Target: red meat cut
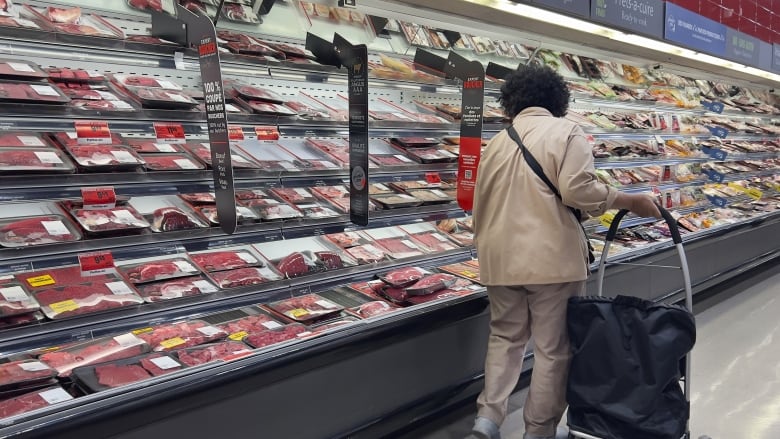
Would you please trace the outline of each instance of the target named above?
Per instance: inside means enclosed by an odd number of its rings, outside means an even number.
[[[152,9],[161,12],[163,11],[163,9],[161,0],[129,0],[129,5],[134,8],[144,10],[148,9]]]
[[[255,315],[246,317],[219,325],[217,326],[227,333],[232,334],[242,332],[257,332],[275,328],[281,326],[276,320],[264,314]]]
[[[313,271],[313,267],[310,267],[306,258],[301,252],[294,252],[281,260],[277,265],[278,270],[289,278],[293,278],[307,274],[311,271]]]
[[[153,302],[210,293],[217,291],[217,288],[210,282],[199,276],[193,276],[186,278],[152,283],[138,286],[141,295],[149,302]]]
[[[356,314],[363,318],[367,318],[385,314],[395,311],[397,308],[383,301],[372,301],[363,304],[353,310]]]
[[[14,361],[0,365],[0,386],[7,386],[15,384],[29,383],[44,380],[50,379],[56,376],[56,371],[41,363],[36,361],[30,361],[25,360],[21,361]]]
[[[197,162],[183,154],[170,154],[164,155],[158,154],[150,155],[143,155],[146,163],[146,167],[151,170],[160,171],[200,170],[206,168],[201,163]]]
[[[99,385],[114,388],[151,378],[151,376],[143,367],[136,365],[120,365],[108,364],[95,367],[95,373],[98,378]]]
[[[45,216],[21,220],[10,223],[0,228],[0,244],[8,246],[22,246],[74,241],[80,238],[71,234],[53,235],[44,227],[43,222],[52,221],[61,221],[60,218],[52,216]]]
[[[194,266],[185,260],[181,259],[171,259],[167,260],[150,262],[134,266],[128,269],[121,269],[132,283],[142,283],[189,275],[199,272]],[[189,270],[185,270],[188,266]]]
[[[223,342],[199,349],[183,350],[177,353],[180,362],[191,367],[196,366],[210,362],[225,359],[237,354],[247,352],[251,352],[244,343],[234,342]]]
[[[163,355],[153,354],[140,360],[140,363],[143,368],[153,376],[159,376],[179,370],[183,368],[180,366],[176,367],[172,367],[164,369],[157,365],[151,360],[158,358],[170,358]]]
[[[379,294],[383,297],[387,299],[396,304],[402,304],[407,301],[410,296],[406,290],[402,287],[394,287],[386,285],[381,289],[379,290]]]
[[[49,352],[40,356],[40,360],[56,370],[61,377],[65,377],[69,376],[74,368],[83,366],[128,358],[142,354],[148,347],[142,344],[129,347],[122,346],[115,340],[111,338],[87,346],[83,348]]]
[[[327,316],[341,312],[344,308],[316,294],[309,294],[299,297],[295,297],[274,303],[271,307],[278,312],[296,321],[303,322],[320,319]]]
[[[43,391],[34,391],[36,392],[29,393],[0,402],[0,419],[2,419],[28,412],[51,405],[40,395]]]
[[[53,163],[46,163],[42,162],[39,156],[33,150],[10,149],[8,150],[0,151],[0,166],[9,171],[14,169],[12,168],[28,167],[41,168],[56,168],[61,165]],[[60,160],[64,163],[66,161]],[[42,151],[40,148],[38,151]]]
[[[207,324],[206,322],[198,320],[190,322],[183,322],[158,326],[151,331],[138,334],[137,336],[152,346],[154,351],[167,351],[189,347],[198,345],[221,339],[227,336],[225,332]]]
[[[132,166],[144,163],[135,153],[131,148],[118,145],[78,145],[68,147],[69,151],[79,165],[86,167],[115,166]]]
[[[49,318],[56,319],[101,311],[142,303],[142,300],[125,285],[130,293],[122,294],[117,294],[101,282],[92,283],[47,289],[34,293],[36,299],[41,305],[44,312]],[[49,305],[72,300],[77,305],[75,309],[59,310],[52,309]]]
[[[192,254],[191,257],[196,264],[206,271],[210,272],[219,271],[230,270],[249,267],[260,264],[262,266],[257,258],[247,251],[216,251],[206,253]]]
[[[386,256],[385,252],[371,244],[364,244],[346,249],[347,253],[354,258],[361,264],[368,264],[378,262],[384,260]]]
[[[81,10],[79,7],[67,8],[47,7],[46,14],[49,19],[50,20],[55,23],[68,23],[73,24],[77,23],[81,15]]]
[[[422,279],[426,272],[420,268],[414,267],[407,267],[389,272],[382,275],[378,275],[379,280],[380,279],[390,286],[401,288],[408,286]]]
[[[413,236],[415,240],[423,244],[428,249],[433,252],[440,252],[454,249],[458,247],[450,242],[439,233],[433,232],[417,234]]]
[[[410,286],[406,287],[407,293],[411,295],[427,295],[451,287],[457,280],[456,276],[449,274],[437,273],[425,277]]]
[[[163,232],[191,229],[200,227],[200,225],[196,223],[185,213],[179,209],[174,207],[166,207],[155,210],[153,214],[153,227],[157,230]]]
[[[344,265],[341,256],[335,253],[331,252],[316,252],[315,254],[320,262],[324,265],[327,270],[344,268]]]
[[[275,329],[266,329],[259,332],[253,333],[247,336],[244,341],[254,348],[261,348],[286,341],[298,338],[299,335],[308,331],[305,326],[301,324],[293,324]]]
[[[265,278],[258,269],[250,267],[251,268],[245,268],[221,272],[213,273],[212,276],[213,278],[221,288],[232,288],[259,284],[264,283],[269,281],[269,279]]]

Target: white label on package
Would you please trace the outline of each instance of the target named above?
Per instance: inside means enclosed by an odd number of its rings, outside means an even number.
[[[26,371],[32,372],[39,371],[50,370],[50,367],[38,361],[33,361],[29,362],[19,363],[18,366],[22,369]]]
[[[111,211],[114,217],[115,217],[124,221],[134,222],[139,221],[133,214],[133,213],[128,210],[124,209],[120,209],[116,210]]]
[[[37,156],[41,163],[46,164],[61,164],[64,162],[60,158],[55,152],[47,151],[35,151],[35,155]]]
[[[319,300],[315,302],[315,303],[326,309],[331,309],[338,308],[338,306],[326,300]]]
[[[154,146],[159,152],[176,152],[176,150],[173,146],[169,144],[165,144],[155,143]]]
[[[181,169],[198,169],[198,166],[190,160],[185,158],[183,159],[175,159],[174,162]]]
[[[269,321],[267,322],[263,322],[262,325],[263,326],[269,329],[274,329],[282,327],[283,325],[273,321]]]
[[[116,101],[111,101],[111,104],[117,109],[126,109],[130,110],[133,109],[132,105],[131,105],[126,102],[119,100],[114,100]]]
[[[183,261],[177,260],[178,261],[173,261],[177,268],[183,272],[197,272],[198,270],[192,264],[187,261]]]
[[[144,343],[144,341],[135,335],[131,333],[127,333],[119,336],[114,337],[114,339],[121,347],[126,348],[132,347],[140,345]]]
[[[288,170],[297,170],[297,167],[286,161],[280,161],[279,164],[280,165],[284,168]]]
[[[170,81],[165,80],[157,79],[157,84],[162,88],[174,90],[180,90],[183,88],[177,84]]]
[[[106,287],[110,289],[113,293],[113,294],[117,295],[134,294],[132,290],[128,285],[121,281],[106,283]]]
[[[436,233],[432,235],[437,239],[442,242],[447,242],[447,238],[442,235]]]
[[[153,358],[149,360],[154,364],[161,369],[165,370],[177,368],[181,368],[181,364],[169,357],[165,356],[163,357]]]
[[[376,183],[378,184],[374,184],[374,187],[379,190],[382,191],[390,191],[389,187],[385,186],[387,185]]]
[[[216,292],[217,288],[209,282],[204,280],[198,280],[200,281],[195,281],[194,280],[193,285],[199,289],[201,293],[209,293]]]
[[[394,157],[403,162],[412,162],[412,160],[411,160],[405,156],[401,155],[395,155]]]
[[[11,62],[7,63],[9,67],[15,71],[20,72],[34,73],[36,71],[30,65],[23,63],[18,63]]]
[[[59,94],[53,87],[45,85],[32,85],[30,86],[38,95],[45,96],[59,96]]]
[[[433,192],[436,196],[445,198],[448,196],[443,191],[439,190],[432,190],[432,194]]]
[[[35,136],[17,136],[17,138],[20,142],[26,146],[46,146],[44,142],[39,138]]]
[[[12,287],[4,288],[0,288],[0,294],[6,301],[11,302],[18,302],[27,301],[29,298],[23,289],[19,286],[14,286]]]
[[[177,93],[173,93],[169,92],[165,94],[174,101],[188,103],[191,101],[186,97]]]
[[[205,335],[209,337],[213,337],[214,336],[222,333],[223,331],[213,326],[204,326],[206,327],[197,328],[197,332],[198,331]]]
[[[236,253],[239,257],[240,258],[244,261],[251,264],[254,264],[258,262],[256,258],[251,254],[247,252],[241,251]]]
[[[69,139],[78,139],[78,136],[76,132],[67,132],[65,133]]]
[[[415,197],[411,196],[412,195],[402,194],[401,194],[396,195],[400,198],[412,200],[415,200]]]
[[[416,249],[420,248],[410,240],[402,240],[401,242],[408,247]]]
[[[54,404],[74,399],[73,396],[60,387],[53,389],[41,392],[37,394],[49,404]]]
[[[98,90],[97,92],[101,97],[103,100],[114,101],[118,101],[120,100],[115,94],[108,92]]]
[[[41,221],[41,224],[46,230],[49,235],[69,235],[71,234],[70,230],[66,227],[62,221],[57,220],[55,221]]]
[[[295,192],[304,197],[311,197],[311,194],[306,190],[302,188],[294,188]]]
[[[115,150],[110,153],[121,163],[137,163],[136,159],[130,152],[126,151],[119,150]]]

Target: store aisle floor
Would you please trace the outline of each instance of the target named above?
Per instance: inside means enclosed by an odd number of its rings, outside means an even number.
[[[780,439],[780,262],[739,281],[718,287],[718,294],[708,299],[697,301],[696,309],[698,334],[693,360],[691,430],[693,439],[705,435],[715,439]],[[435,431],[426,430],[411,433],[403,438],[440,439],[460,439],[467,434],[473,421],[474,412],[468,412],[449,422],[447,426]],[[503,439],[521,439],[524,431],[522,408],[526,392],[521,390],[510,399],[510,414],[501,430]]]

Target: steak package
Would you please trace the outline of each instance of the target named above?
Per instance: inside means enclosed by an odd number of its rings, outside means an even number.
[[[183,365],[166,354],[155,353],[89,366],[85,366],[74,369],[72,373],[73,378],[79,387],[89,393],[94,393],[131,384],[182,369]]]
[[[200,170],[207,169],[204,164],[185,153],[179,153],[163,154],[155,153],[153,154],[140,154],[141,159],[145,162],[146,169],[150,171],[183,171]]]
[[[80,69],[60,68],[53,67],[45,69],[51,79],[59,83],[100,83],[105,81],[105,76],[99,72]]]
[[[59,215],[45,215],[40,216],[21,218],[0,218],[0,246],[14,248],[77,241],[82,239],[81,233],[63,216]]]
[[[283,300],[269,304],[269,308],[295,321],[303,323],[311,322],[321,320],[339,313],[345,309],[315,293]]]
[[[132,332],[138,337],[148,344],[156,352],[169,351],[191,347],[223,339],[228,335],[226,332],[201,320],[192,320],[168,324],[164,324],[148,328],[140,329]]]
[[[196,212],[211,225],[219,225],[218,209],[216,205],[209,205],[205,206],[198,206],[194,207]],[[249,223],[261,220],[261,218],[258,213],[248,207],[240,206],[236,206],[236,218],[239,223]]]
[[[46,383],[50,381],[57,376],[57,372],[42,362],[35,360],[20,360],[0,364],[0,392],[4,392]]]
[[[182,91],[183,87],[175,82],[154,77],[128,74],[114,74],[113,79],[115,82],[125,87],[143,87],[156,88],[168,90]]]
[[[423,189],[424,190],[414,190],[409,192],[412,196],[421,201],[424,205],[439,204],[450,203],[455,201],[455,197],[454,197],[443,191],[438,189],[427,190]]]
[[[139,304],[144,302],[129,285],[122,281],[104,282],[95,281],[91,282],[39,290],[33,293],[36,300],[40,303],[42,312],[50,319],[58,319],[120,308]]]
[[[203,270],[207,272],[212,272],[230,270],[251,267],[262,267],[267,266],[267,262],[250,246],[243,246],[241,247],[221,249],[190,253],[192,260]]]
[[[49,148],[11,147],[0,148],[0,174],[48,173],[74,173],[76,168],[72,161],[61,152],[57,150]]]
[[[137,99],[143,107],[148,108],[178,110],[188,110],[196,107],[200,104],[189,95],[181,91],[164,89],[151,87],[127,87],[126,89],[129,95]]]
[[[151,138],[135,138],[123,137],[124,143],[134,149],[137,153],[144,154],[150,154],[181,153],[185,151],[182,145],[173,143],[157,143],[155,139]]]
[[[338,269],[356,265],[356,261],[337,247],[320,237],[311,237],[264,243],[254,245],[269,261],[273,262],[277,270],[288,278],[292,278],[312,273]],[[291,247],[301,250],[290,253]]]
[[[438,291],[444,290],[454,285],[457,279],[454,275],[443,273],[434,273],[423,277],[423,278],[404,288],[409,295],[418,296],[432,294]]]
[[[326,239],[341,248],[344,249],[372,243],[373,241],[359,232],[351,231],[349,232],[344,232],[325,235]]]
[[[255,100],[278,104],[282,104],[285,103],[285,98],[278,94],[270,90],[260,88],[238,81],[230,81],[227,85],[231,86],[233,91],[235,92],[243,98],[249,100]]]
[[[47,83],[32,83],[9,81],[2,81],[0,84],[0,102],[15,103],[47,104],[50,105],[65,105],[71,100],[57,87]]]
[[[377,275],[378,278],[390,286],[396,288],[404,288],[414,284],[432,273],[419,267],[407,267],[398,269],[385,273]]]
[[[374,239],[377,246],[384,250],[387,255],[394,259],[402,259],[416,256],[420,256],[424,254],[423,250],[416,244],[409,239],[401,237],[387,237]],[[371,237],[379,236],[379,233],[370,234]]]
[[[207,205],[212,204],[216,204],[215,193],[211,192],[200,192],[198,193],[182,194],[178,195],[184,200],[189,203],[193,205],[199,205],[203,204]]]
[[[295,111],[283,105],[262,101],[250,99],[244,99],[237,97],[234,100],[236,104],[256,114],[283,117],[293,117],[297,115]]]
[[[279,327],[256,330],[251,332],[243,338],[243,341],[254,348],[259,349],[292,340],[298,340],[310,331],[302,324],[297,323]]]
[[[40,148],[51,148],[52,146],[48,139],[34,132],[13,131],[9,132],[0,133],[0,148],[12,147],[29,149],[29,147]]]
[[[474,282],[481,283],[479,271],[479,268],[469,264],[463,263],[455,263],[439,267],[439,270],[444,271],[469,280]]]
[[[384,208],[389,209],[411,207],[419,206],[423,204],[423,200],[419,199],[412,195],[406,194],[383,194],[379,195],[371,195],[371,200]]]
[[[348,255],[357,260],[359,264],[369,264],[379,262],[387,259],[388,256],[385,250],[373,244],[364,244],[360,245],[354,246],[345,250]]]
[[[190,259],[182,256],[174,256],[172,257],[159,258],[157,257],[123,261],[117,265],[117,269],[133,284],[139,284],[195,275],[201,272]]]
[[[241,339],[249,333],[253,333],[263,331],[269,329],[275,329],[284,326],[286,323],[277,318],[272,317],[269,313],[265,312],[259,308],[251,310],[258,313],[215,325],[229,334],[231,339]]]
[[[36,300],[17,282],[3,284],[0,288],[0,318],[5,318],[20,315],[33,313],[39,310],[40,306]]]
[[[54,287],[58,287],[81,284],[89,281],[106,283],[121,280],[119,276],[112,274],[94,275],[86,277],[83,276],[80,265],[69,265],[60,267],[44,269],[39,271],[19,273],[15,275],[16,280],[23,285],[27,291],[34,292]]]
[[[317,200],[313,194],[308,190],[304,188],[274,188],[270,190],[270,192],[283,200],[293,204],[306,204],[315,203]]]
[[[102,338],[69,346],[40,355],[39,360],[57,371],[59,377],[69,377],[74,368],[137,356],[149,352],[150,346],[138,337],[130,333],[117,336]]]
[[[23,394],[0,402],[0,419],[3,419],[46,407],[58,403],[73,399],[73,396],[58,386]]]
[[[244,343],[233,341],[228,341],[191,349],[178,350],[175,354],[179,361],[186,366],[192,367],[215,361],[226,361],[241,356],[251,354],[251,350]]]
[[[66,147],[66,149],[80,167],[86,171],[103,171],[126,170],[138,169],[145,164],[143,160],[132,148],[122,145],[71,145]]]
[[[380,139],[369,139],[369,155],[370,159],[379,165],[390,167],[415,165],[414,161],[410,159],[400,151],[389,144],[386,140]]]
[[[78,136],[76,132],[70,131],[68,132],[59,132],[50,134],[55,141],[60,145],[67,148],[73,146],[82,146],[79,142]],[[123,139],[119,135],[115,133],[111,133],[111,138],[105,139],[104,144],[115,145],[123,145]]]
[[[318,293],[318,294],[335,303],[345,308],[348,313],[360,318],[367,318],[390,313],[398,310],[399,308],[384,301],[376,298],[365,295],[348,288],[338,288]]]
[[[337,170],[341,168],[333,159],[321,151],[307,146],[306,141],[302,139],[281,139],[276,142],[283,150],[292,155],[295,159],[293,162],[294,165],[304,170]]]
[[[133,197],[129,202],[138,212],[151,220],[151,230],[155,232],[167,232],[172,231],[204,228],[209,227],[192,209],[187,203],[177,196],[169,195],[164,196],[151,196]]]
[[[297,207],[303,214],[305,218],[315,219],[334,218],[342,215],[324,204],[319,202],[308,204],[298,204]]]
[[[420,224],[411,224],[400,226],[401,229],[409,234],[409,236],[414,243],[422,247],[427,253],[442,252],[460,248],[448,238],[447,235],[438,230],[432,223],[422,223]]]
[[[281,275],[267,266],[261,268],[253,267],[243,268],[231,270],[212,273],[210,276],[213,278],[220,288],[233,288],[245,286],[261,284],[282,279]]]
[[[202,276],[192,276],[180,278],[172,279],[139,285],[137,287],[140,295],[147,302],[151,303],[155,302],[216,292],[218,289],[213,283]]]
[[[248,200],[243,203],[252,208],[260,215],[261,219],[267,221],[290,220],[303,218],[304,214],[300,210],[293,206],[285,203],[280,203],[276,200],[270,199],[257,199],[253,200]]]
[[[95,235],[125,233],[128,232],[139,232],[149,228],[151,225],[143,216],[132,207],[128,205],[119,205],[115,207],[106,209],[71,208],[70,212],[73,217],[82,228],[89,234]]]

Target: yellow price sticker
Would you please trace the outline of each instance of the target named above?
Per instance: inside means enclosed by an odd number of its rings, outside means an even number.
[[[79,306],[73,299],[64,301],[53,303],[49,305],[50,309],[58,314],[66,312],[73,311],[79,308]]]
[[[478,274],[474,272],[467,270],[465,270],[460,272],[461,275],[471,278],[475,278],[478,277]]]
[[[56,283],[52,276],[48,275],[44,275],[42,276],[38,276],[26,279],[29,284],[33,287],[40,287],[45,286],[52,285]]]
[[[310,313],[306,310],[301,308],[297,308],[290,311],[290,315],[294,318],[297,318],[305,316],[309,314]]]
[[[736,183],[732,182],[729,182],[727,186],[731,188],[740,192],[746,192],[747,189],[744,187]]]
[[[187,343],[184,339],[180,337],[176,337],[171,339],[165,340],[160,343],[160,347],[161,346],[166,349],[170,349],[172,348]]]
[[[756,188],[751,188],[747,190],[746,189],[746,194],[751,198],[755,200],[760,200],[763,196],[763,192],[760,190]]]
[[[240,341],[248,335],[248,331],[242,331],[240,332],[234,333],[230,335],[229,336],[228,338],[235,341]]]
[[[616,215],[616,214],[612,212],[608,212],[600,216],[600,222],[602,226],[609,228],[612,224]]]
[[[132,331],[133,334],[136,335],[142,334],[146,333],[151,332],[154,330],[152,327],[148,327],[144,328],[138,329]]]

